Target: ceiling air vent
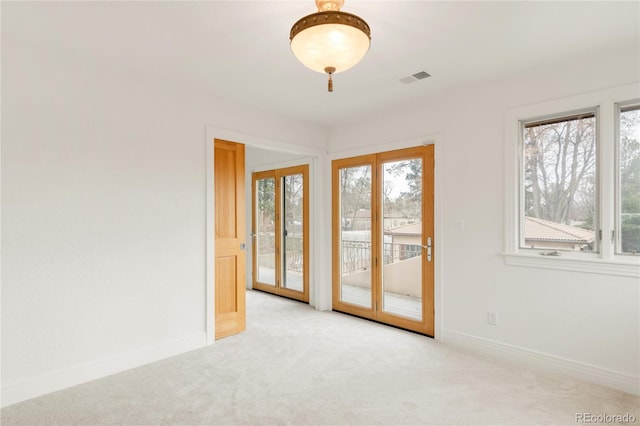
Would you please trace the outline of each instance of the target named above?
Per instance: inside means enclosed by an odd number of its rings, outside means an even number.
[[[424,71],[422,71],[412,75],[401,78],[400,81],[406,84],[408,84],[416,81],[425,79],[431,76],[431,75]]]

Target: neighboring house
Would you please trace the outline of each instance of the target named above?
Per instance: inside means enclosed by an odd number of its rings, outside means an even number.
[[[400,212],[391,213],[384,213],[384,225],[385,229],[392,229],[412,224],[416,220],[407,218],[405,214]]]
[[[385,263],[391,263],[398,260],[405,260],[417,256],[421,254],[421,246],[422,222],[417,222],[400,226],[384,231],[385,239]]]
[[[371,224],[371,211],[367,209],[360,209],[350,217],[346,216],[343,220],[343,230],[352,231],[370,230]]]
[[[593,231],[537,218],[525,217],[524,229],[525,241],[525,247],[532,248],[543,248],[578,251],[591,249],[595,238],[595,232]]]

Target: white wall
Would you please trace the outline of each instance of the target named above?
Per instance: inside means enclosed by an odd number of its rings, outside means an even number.
[[[329,153],[375,145],[440,133],[443,139],[443,157],[436,159],[436,167],[443,172],[442,192],[443,250],[443,315],[444,341],[462,341],[485,344],[497,350],[529,355],[539,354],[550,363],[568,360],[570,369],[589,371],[582,377],[607,376],[601,382],[640,393],[640,296],[638,279],[632,278],[506,266],[500,253],[503,249],[504,169],[504,117],[506,109],[633,82],[640,76],[640,53],[634,49],[593,55],[589,58],[526,71],[513,78],[431,94],[428,98],[361,122],[334,128],[330,137]],[[487,310],[498,311],[499,326],[487,325]]]
[[[142,76],[122,76],[102,64],[92,64],[55,51],[41,50],[2,39],[2,375],[3,405],[201,345],[204,341],[205,319],[205,126],[236,130],[285,143],[326,149],[326,132],[316,127],[204,96],[150,83]]]

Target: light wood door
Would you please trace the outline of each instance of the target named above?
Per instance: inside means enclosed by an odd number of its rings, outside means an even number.
[[[434,327],[434,146],[425,146],[337,160],[332,163],[333,225],[333,309],[345,312],[433,336]]]
[[[245,233],[245,196],[244,145],[215,139],[214,144],[214,185],[215,215],[215,335],[216,339],[239,333],[245,329]]]
[[[252,177],[253,201],[253,288],[305,302],[309,301],[308,273],[309,269],[309,201],[308,164],[292,167],[254,173]]]

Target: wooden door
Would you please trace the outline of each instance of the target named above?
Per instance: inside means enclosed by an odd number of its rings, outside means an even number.
[[[253,288],[305,302],[309,301],[308,273],[309,269],[309,203],[308,164],[286,168],[254,173],[252,177],[253,199]]]
[[[245,196],[244,145],[215,139],[214,145],[215,254],[215,335],[216,339],[239,333],[245,329],[245,235]]]
[[[434,336],[434,146],[425,146],[333,161],[333,309]]]

